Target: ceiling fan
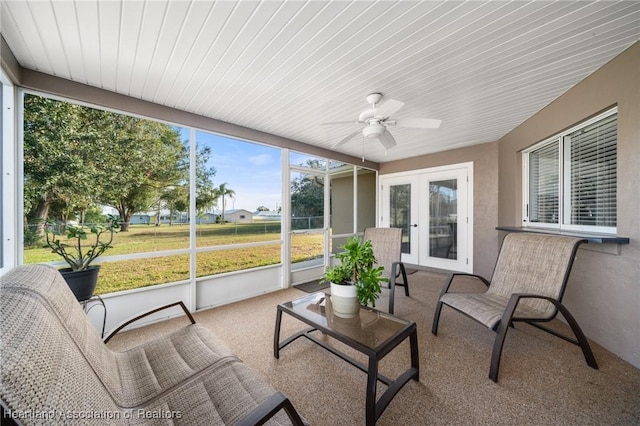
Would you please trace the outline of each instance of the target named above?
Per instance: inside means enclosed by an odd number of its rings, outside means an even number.
[[[338,125],[349,124],[364,125],[362,128],[348,135],[333,145],[332,148],[343,145],[361,132],[366,138],[378,139],[386,149],[398,145],[395,139],[391,134],[388,127],[395,126],[409,128],[419,128],[424,129],[439,128],[442,120],[425,118],[391,118],[392,115],[398,111],[404,106],[403,102],[392,99],[387,99],[380,103],[382,97],[382,93],[372,93],[367,96],[367,101],[372,107],[361,112],[358,121],[351,121],[323,123],[322,125]]]

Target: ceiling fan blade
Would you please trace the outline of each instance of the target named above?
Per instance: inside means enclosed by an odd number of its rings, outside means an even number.
[[[397,143],[395,139],[388,130],[385,130],[378,138],[378,139],[386,149],[392,148],[393,147],[397,145]]]
[[[375,106],[375,115],[382,117],[389,117],[398,111],[404,106],[403,102],[392,99],[386,99],[380,103]]]
[[[435,128],[439,128],[441,124],[441,120],[436,119],[422,118],[399,118],[394,120],[396,126],[408,128],[422,128],[426,129]]]
[[[351,139],[357,135],[361,133],[361,130],[358,130],[350,134],[344,138],[333,145],[332,146],[331,148],[335,148],[347,142]]]
[[[355,124],[362,124],[362,123],[358,121],[353,120],[351,121],[332,122],[323,123],[319,124],[322,126],[331,125],[336,125]]]

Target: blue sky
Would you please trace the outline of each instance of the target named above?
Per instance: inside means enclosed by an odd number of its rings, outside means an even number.
[[[200,131],[196,131],[197,146],[211,146],[211,156],[208,164],[215,167],[217,173],[213,178],[214,185],[218,186],[222,183],[228,183],[227,187],[233,189],[236,194],[234,199],[227,200],[227,208],[245,209],[254,212],[258,206],[265,206],[271,210],[275,210],[281,203],[281,150],[279,149],[229,138]],[[217,207],[221,209],[221,201]]]
[[[227,209],[245,209],[253,212],[260,206],[264,206],[271,210],[275,210],[281,206],[281,149],[196,130],[196,138],[198,147],[207,146],[211,147],[211,156],[207,165],[215,167],[216,173],[212,180],[215,187],[227,182],[227,187],[234,190],[236,194],[233,199],[227,199]],[[318,159],[315,157],[292,151],[290,155],[291,164],[304,165],[310,159]],[[189,129],[177,127],[183,141],[189,141]],[[216,208],[221,209],[221,200]]]

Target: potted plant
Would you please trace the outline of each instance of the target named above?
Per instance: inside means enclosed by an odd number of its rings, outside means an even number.
[[[100,265],[91,265],[94,260],[104,253],[107,249],[112,248],[113,237],[120,225],[120,218],[109,214],[105,223],[84,226],[80,225],[58,224],[52,221],[46,221],[45,229],[46,246],[65,260],[70,267],[60,269],[60,272],[78,300],[84,301],[92,297],[96,287]],[[93,241],[87,244],[90,234],[94,234]],[[66,240],[61,240],[60,236],[65,236]]]
[[[381,292],[381,283],[388,280],[381,276],[384,268],[376,265],[376,259],[373,252],[371,241],[363,241],[357,236],[353,236],[341,248],[345,250],[335,255],[340,264],[327,268],[322,281],[331,283],[331,290],[332,304],[335,314],[341,317],[354,317],[359,311],[359,305],[370,305],[375,307],[375,303]]]

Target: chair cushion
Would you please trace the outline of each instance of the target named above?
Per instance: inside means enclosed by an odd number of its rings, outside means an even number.
[[[441,301],[446,304],[470,316],[493,330],[500,321],[507,305],[509,298],[485,292],[486,293],[447,293],[441,297]],[[519,303],[514,316],[520,318],[534,318],[538,319],[545,318],[546,312],[533,309],[523,303]]]
[[[389,279],[391,274],[392,264],[401,261],[401,252],[402,228],[366,228],[363,236],[363,240],[371,240],[373,249],[377,261],[376,266],[381,266],[384,268],[382,276]]]
[[[244,364],[207,328],[197,324],[189,325],[123,352],[111,351],[101,340],[77,301],[59,273],[53,268],[42,265],[29,265],[15,268],[0,279],[0,398],[9,410],[38,413],[55,413],[55,419],[21,418],[22,424],[165,424],[218,425],[233,424],[277,391],[257,373]],[[292,424],[283,411],[270,418],[266,424]],[[102,422],[90,416],[111,415]],[[85,417],[67,419],[65,415],[80,415]]]
[[[489,288],[483,293],[445,293],[440,300],[444,303],[466,314],[492,329],[499,323],[511,295],[519,293],[550,297],[557,300],[561,298],[571,265],[574,252],[582,240],[577,238],[542,234],[512,233],[505,236]],[[523,319],[548,320],[554,317],[557,312],[555,305],[547,300],[538,298],[523,298],[518,304],[514,318]]]
[[[4,275],[0,281],[0,355],[2,364],[0,370],[0,397],[11,410],[29,410],[42,413],[56,412],[56,416],[62,413],[108,412],[119,412],[120,409],[107,388],[116,386],[118,374],[115,359],[103,343],[98,347],[100,340],[77,301],[58,272],[53,268],[40,265],[30,265],[16,268]],[[48,422],[35,419],[22,419],[23,424],[55,424],[55,421]],[[101,378],[99,372],[108,372],[106,381]],[[125,423],[123,419],[112,423]]]
[[[582,240],[578,238],[543,234],[521,233],[510,233],[505,238],[497,262],[490,286],[487,292],[496,296],[509,297],[514,293],[530,293],[550,297],[560,301],[564,289],[565,279],[569,272],[573,253],[576,247]],[[520,303],[527,305],[533,309],[546,312],[546,318],[555,315],[556,311],[554,304],[542,299],[525,299]]]
[[[235,424],[255,407],[274,393],[274,389],[253,370],[237,359],[231,362],[225,362],[211,367],[170,391],[150,401],[142,407],[133,410],[133,418],[165,413],[180,407],[179,419],[165,422],[169,424],[177,424],[210,426]],[[264,424],[269,425],[290,425],[291,421],[282,410]]]
[[[115,353],[117,362],[117,370],[112,373],[119,375],[119,382],[123,391],[118,393],[123,396],[115,400],[123,407],[131,407],[138,406],[179,384],[194,375],[208,368],[236,361],[239,359],[218,339],[206,328],[198,324],[194,324],[179,329],[172,333],[160,337],[122,353]]]

